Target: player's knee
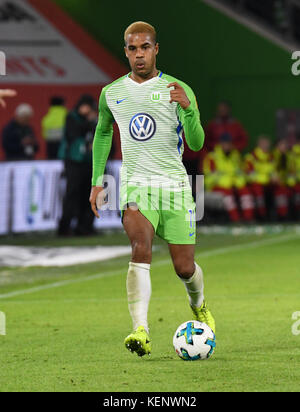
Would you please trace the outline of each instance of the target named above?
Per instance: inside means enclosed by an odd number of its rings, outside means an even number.
[[[136,241],[132,242],[132,259],[139,262],[144,263],[151,263],[152,257],[151,244],[148,244],[148,242],[147,242]]]
[[[187,279],[191,278],[193,275],[195,271],[195,267],[194,262],[186,259],[181,259],[174,261],[174,268],[177,275],[182,278]]]

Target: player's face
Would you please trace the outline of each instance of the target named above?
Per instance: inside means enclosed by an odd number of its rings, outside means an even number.
[[[288,149],[288,146],[286,141],[284,140],[280,140],[282,141],[279,141],[277,146],[278,150],[282,153],[286,153]]]
[[[231,111],[230,106],[224,103],[220,103],[217,108],[217,115],[222,118],[226,118],[230,117],[231,113]]]
[[[78,113],[82,116],[87,117],[89,116],[92,110],[92,107],[90,105],[86,104],[82,104],[78,109]]]
[[[266,153],[268,153],[269,152],[271,147],[271,143],[269,139],[265,138],[261,138],[258,143],[258,146]]]
[[[131,68],[134,73],[141,77],[146,77],[153,72],[156,66],[156,56],[158,52],[158,44],[154,42],[154,41],[151,35],[146,33],[137,33],[128,35],[126,40],[125,53],[128,59]]]
[[[233,149],[233,147],[232,142],[221,142],[221,146],[223,150],[226,154],[229,154]]]
[[[32,115],[28,115],[30,114],[26,115],[18,116],[17,119],[16,119],[19,124],[23,126],[27,126],[30,125],[32,119]]]

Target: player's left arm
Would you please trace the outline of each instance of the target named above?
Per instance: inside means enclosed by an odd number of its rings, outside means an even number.
[[[196,98],[191,88],[184,84],[180,84],[177,82],[173,82],[168,85],[168,87],[173,87],[174,89],[170,91],[170,103],[174,102],[178,102],[178,112],[179,118],[182,124],[184,129],[185,137],[187,143],[190,149],[194,151],[198,151],[202,149],[204,142],[205,135],[200,119],[200,115],[197,103]]]
[[[93,144],[93,162],[92,185],[90,197],[91,208],[96,217],[99,218],[99,214],[97,210],[97,197],[103,190],[103,181],[106,163],[112,146],[113,130],[113,124],[114,118],[107,104],[106,97],[106,93],[107,87],[104,87],[100,95],[99,104],[99,118],[95,133]],[[105,200],[103,197],[101,201],[99,198],[100,203]]]

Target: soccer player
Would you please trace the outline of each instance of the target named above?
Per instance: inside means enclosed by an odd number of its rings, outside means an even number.
[[[122,222],[132,247],[132,254],[127,276],[127,291],[129,311],[133,322],[133,332],[125,340],[125,347],[141,356],[151,353],[151,345],[147,318],[148,308],[151,292],[150,269],[152,254],[152,244],[155,233],[167,242],[175,271],[183,282],[188,293],[191,307],[196,319],[209,325],[215,332],[215,322],[204,300],[203,272],[194,259],[196,234],[195,225],[195,206],[188,177],[182,162],[183,144],[182,132],[184,131],[187,144],[193,151],[199,151],[204,145],[204,132],[200,122],[200,117],[195,96],[191,88],[181,81],[156,69],[156,58],[159,48],[154,27],[144,22],[135,22],[127,28],[124,35],[125,51],[132,71],[103,88],[100,96],[99,109],[99,119],[93,145],[93,174],[90,201],[94,214],[99,217],[96,199],[103,189],[103,176],[112,141],[113,129],[113,122],[116,121],[120,130],[123,162],[121,172],[120,205],[122,213]]]
[[[17,94],[15,90],[7,89],[0,89],[0,104],[4,109],[6,106],[6,101],[5,103],[4,97],[13,97]]]

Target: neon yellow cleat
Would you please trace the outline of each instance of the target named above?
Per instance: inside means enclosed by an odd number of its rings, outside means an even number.
[[[215,321],[210,311],[207,307],[207,305],[205,301],[204,301],[201,307],[199,308],[191,306],[191,308],[193,312],[196,317],[196,320],[200,322],[206,323],[212,330],[215,333],[216,328],[215,323]]]
[[[147,354],[150,355],[151,353],[151,344],[149,335],[143,326],[139,326],[133,333],[126,337],[125,341],[124,341],[126,348],[132,352],[136,352],[138,356],[143,356]]]

